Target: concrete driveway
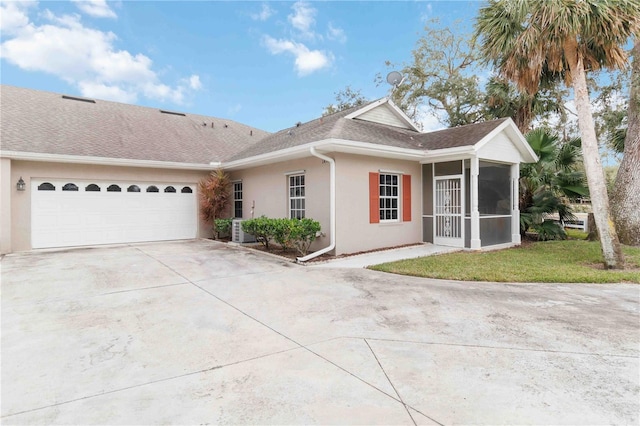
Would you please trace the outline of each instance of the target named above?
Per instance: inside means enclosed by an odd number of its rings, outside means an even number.
[[[9,255],[2,259],[2,358],[1,421],[5,424],[304,424],[310,423],[387,424],[639,424],[640,405],[640,285],[536,285],[451,282],[395,276],[367,270],[312,268],[282,262],[255,252],[206,240]]]

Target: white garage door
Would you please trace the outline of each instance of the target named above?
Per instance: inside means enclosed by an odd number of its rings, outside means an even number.
[[[70,180],[32,180],[31,228],[33,248],[42,248],[185,239],[195,238],[197,233],[197,214],[196,185],[175,184],[165,183],[84,181]]]

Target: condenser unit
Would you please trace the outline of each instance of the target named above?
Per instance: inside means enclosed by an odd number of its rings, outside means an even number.
[[[244,232],[241,226],[243,219],[234,219],[232,222],[232,242],[239,243],[245,243],[256,242],[256,238],[252,235]]]

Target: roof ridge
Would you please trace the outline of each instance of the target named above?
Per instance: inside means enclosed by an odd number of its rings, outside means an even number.
[[[373,103],[378,101],[384,98],[381,98],[369,101],[368,101],[363,104],[354,106],[348,108],[315,118],[305,122],[298,122],[293,126],[287,127],[278,131],[272,134],[276,134],[293,128],[305,126],[311,124],[315,122],[322,122],[328,119],[332,119],[341,118],[357,110],[365,107]],[[340,117],[337,116],[340,115]]]
[[[431,134],[439,132],[447,131],[451,131],[453,129],[462,129],[466,127],[472,126],[476,126],[495,122],[501,122],[510,119],[510,117],[504,117],[500,118],[488,120],[472,123],[457,126],[434,130],[429,132],[421,132],[419,133],[424,135],[428,134]]]

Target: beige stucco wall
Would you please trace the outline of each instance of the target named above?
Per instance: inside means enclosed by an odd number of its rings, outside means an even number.
[[[421,220],[421,169],[418,163],[414,162],[336,153],[331,153],[336,162],[336,255],[420,242],[422,237]],[[31,250],[31,180],[35,178],[99,180],[184,183],[195,184],[208,172],[143,168],[18,161],[2,160],[0,174],[2,189],[1,231],[2,253]],[[254,207],[253,216],[288,217],[288,172],[305,170],[306,196],[306,216],[321,222],[323,234],[310,249],[315,250],[328,246],[330,241],[329,180],[329,164],[317,158],[309,158],[284,162],[232,172],[231,178],[243,181],[243,218],[250,218]],[[412,220],[407,222],[369,224],[369,172],[378,172],[379,169],[398,171],[412,175]],[[210,225],[199,221],[198,237],[211,237]],[[15,184],[21,175],[27,184],[27,190],[23,192],[15,191]]]
[[[116,183],[120,181],[161,182],[174,183],[195,184],[209,173],[202,171],[194,171],[128,167],[119,167],[92,165],[39,162],[20,161],[11,161],[10,174],[10,212],[10,244],[5,242],[5,232],[4,213],[2,221],[2,243],[3,253],[31,250],[31,180],[35,178],[40,179],[48,178],[55,179],[59,178],[78,179],[112,180]],[[198,237],[206,238],[211,236],[211,226],[199,220],[198,229]],[[15,191],[15,183],[22,176],[26,184],[26,190],[22,192]],[[6,186],[4,176],[2,176],[2,209],[5,209]],[[5,163],[9,159],[2,159],[2,172],[4,175]],[[5,246],[10,246],[9,251]]]
[[[350,253],[421,242],[422,238],[421,215],[421,165],[415,162],[337,153],[332,155],[336,161],[336,182],[337,186],[336,207],[337,222],[336,236],[337,254]],[[383,223],[369,223],[369,172],[379,172],[380,169],[401,172],[411,175],[412,199],[411,207],[412,213],[410,222]]]
[[[11,250],[11,198],[18,192],[15,185],[17,181],[12,181],[11,174],[11,160],[3,158],[0,161],[0,254],[9,253]]]
[[[324,235],[318,238],[311,247],[312,251],[328,246],[330,241],[329,180],[329,165],[314,157],[284,162],[231,172],[232,180],[241,180],[243,184],[243,219],[252,218],[251,210],[254,205],[253,217],[259,217],[263,215],[272,218],[283,218],[289,216],[288,201],[288,172],[305,170],[305,189],[306,217],[319,221]]]

